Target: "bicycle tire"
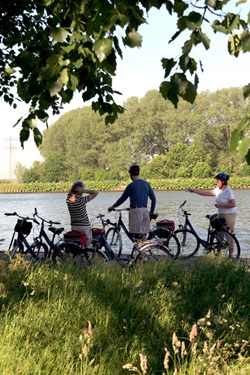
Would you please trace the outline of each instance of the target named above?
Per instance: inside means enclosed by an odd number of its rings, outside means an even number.
[[[107,241],[111,247],[114,253],[118,255],[120,257],[122,253],[122,246],[123,248],[122,238],[121,234],[118,228],[109,228],[106,235]]]
[[[48,246],[46,244],[42,243],[35,243],[31,245],[31,248],[37,257],[37,259],[44,260],[47,258],[48,252]]]
[[[52,254],[52,261],[54,262],[65,263],[65,262],[75,258],[82,253],[82,247],[77,244],[78,243],[72,242],[67,242],[61,242],[57,245],[54,248]]]
[[[14,259],[17,252],[18,253],[23,254],[24,252],[24,247],[23,243],[14,243],[12,247],[9,251],[9,253],[10,259]]]
[[[170,259],[172,256],[169,251],[164,245],[160,244],[149,244],[151,243],[143,245],[142,246],[136,256],[134,262],[138,264],[138,263],[143,264],[148,262],[149,261],[161,261]]]
[[[176,235],[172,232],[164,227],[159,226],[151,231],[151,233],[149,233],[149,239],[153,238],[155,234],[161,241],[161,245],[162,244],[167,247],[170,256],[176,258],[178,257],[180,253],[181,247],[180,243]]]
[[[224,229],[221,231],[212,233],[210,242],[211,250],[212,251],[217,255],[222,256],[226,258],[233,259],[239,259],[240,255],[240,246],[238,241],[235,235],[228,231]],[[233,247],[233,252],[231,255],[229,252],[229,244],[231,243]],[[223,232],[223,238],[220,237]]]
[[[180,228],[182,229],[177,229],[174,233],[175,235],[178,239],[180,244],[180,248],[179,259],[187,259],[193,256],[198,252],[200,245],[200,244],[192,231],[188,229]]]

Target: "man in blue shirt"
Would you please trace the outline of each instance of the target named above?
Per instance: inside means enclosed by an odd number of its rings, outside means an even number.
[[[129,231],[132,233],[144,233],[143,240],[146,240],[146,235],[150,232],[150,218],[149,213],[153,213],[155,209],[156,203],[156,198],[153,190],[148,182],[140,178],[140,169],[138,165],[134,165],[129,168],[129,173],[131,178],[133,182],[128,185],[119,199],[111,206],[108,209],[109,212],[123,203],[130,197],[129,225]],[[147,203],[148,205],[148,198],[150,198],[151,202],[150,212],[148,212]]]

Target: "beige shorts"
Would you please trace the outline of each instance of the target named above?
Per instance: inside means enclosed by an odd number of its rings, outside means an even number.
[[[86,234],[86,247],[90,247],[88,246],[92,245],[93,238],[92,234],[92,230],[91,226],[76,226],[72,225],[71,228],[71,230],[79,231],[81,232],[85,232]]]
[[[138,208],[130,209],[129,214],[129,232],[131,233],[135,233],[148,234],[150,230],[150,219],[148,209],[143,207],[144,208]]]
[[[224,214],[219,214],[219,218],[223,218],[225,219],[227,224],[230,228],[231,231],[234,232],[235,226],[236,217],[236,213],[228,213]]]

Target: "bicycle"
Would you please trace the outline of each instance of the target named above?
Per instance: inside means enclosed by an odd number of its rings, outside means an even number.
[[[15,212],[11,213],[5,213],[5,216],[16,216],[18,217],[11,240],[9,245],[8,252],[11,260],[12,259],[13,259],[17,252],[23,255],[30,253],[31,256],[37,260],[43,260],[44,256],[41,259],[38,253],[37,255],[36,253],[29,243],[26,238],[30,233],[32,228],[32,222],[39,224],[35,218],[25,217],[24,217],[20,215]]]
[[[186,200],[179,206],[178,215],[180,223],[179,228],[173,233],[178,237],[181,247],[180,255],[179,258],[186,259],[195,255],[198,251],[201,245],[204,249],[206,254],[212,253],[233,259],[238,259],[240,256],[240,245],[235,235],[229,231],[229,230],[224,219],[219,219],[217,214],[213,215],[206,215],[206,218],[209,219],[209,224],[207,232],[207,239],[205,240],[199,236],[191,223],[189,218],[190,214],[183,208],[186,203]],[[229,253],[229,245],[233,248],[233,252]],[[181,218],[184,217],[184,220]]]
[[[52,253],[52,260],[55,260],[57,256],[62,258],[64,256],[63,241],[59,236],[64,231],[63,227],[56,228],[52,225],[59,225],[62,223],[58,222],[49,221],[38,215],[37,207],[34,210],[33,218],[35,219],[37,218],[41,220],[41,225],[37,220],[36,222],[40,227],[39,235],[34,238],[34,242],[31,245],[31,247],[38,256],[42,254],[43,259],[50,258]],[[48,230],[53,234],[51,240],[49,237],[44,228],[46,223],[48,226]],[[58,238],[57,242],[54,241]]]
[[[159,244],[164,245],[164,249],[167,248],[168,255],[172,257],[177,258],[180,252],[180,246],[179,241],[175,234],[164,226],[159,223],[161,222],[156,222],[156,224],[151,228],[147,238],[148,242],[149,241],[156,238]],[[123,246],[121,232],[121,228],[123,230],[132,243],[134,241],[134,237],[128,230],[122,218],[122,211],[129,211],[131,208],[126,208],[122,209],[114,209],[115,212],[118,212],[118,220],[116,223],[112,223],[110,220],[106,220],[106,225],[113,225],[107,231],[107,239],[114,252],[119,256],[121,256]],[[155,220],[158,218],[158,214],[150,214],[150,220]]]
[[[151,238],[143,242],[141,239],[143,235],[142,233],[129,233],[122,219],[122,215],[121,212],[129,209],[116,209],[119,213],[119,222],[122,228],[125,232],[133,244],[131,251],[127,256],[123,256],[121,253],[117,253],[109,242],[107,234],[105,237],[105,228],[110,222],[107,218],[107,220],[104,219],[104,215],[101,214],[96,217],[101,220],[102,226],[102,231],[100,234],[100,238],[98,242],[98,245],[100,249],[104,246],[105,253],[109,260],[115,259],[119,262],[132,263],[137,263],[139,260],[144,262],[150,260],[162,260],[173,256],[169,249],[166,245],[166,238],[162,239],[157,236],[157,230],[151,232]],[[113,231],[116,236],[120,236],[120,231]],[[109,228],[112,229],[116,229],[119,227]],[[178,247],[178,239],[176,239]],[[169,234],[172,235],[171,231]]]

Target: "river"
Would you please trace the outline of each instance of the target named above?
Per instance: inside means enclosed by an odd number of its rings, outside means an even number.
[[[5,217],[4,212],[16,212],[23,216],[32,216],[35,207],[37,208],[39,215],[48,220],[56,221],[60,221],[65,230],[70,230],[69,217],[65,201],[66,193],[32,193],[28,194],[0,194],[0,238],[6,239],[0,246],[0,251],[4,251],[8,246],[17,217]],[[159,219],[165,219],[174,220],[177,228],[179,220],[177,214],[179,205],[185,200],[187,201],[185,207],[191,214],[191,221],[199,234],[202,238],[206,238],[206,231],[208,223],[206,218],[206,214],[212,214],[216,213],[213,197],[206,197],[188,193],[184,191],[156,191],[157,204],[156,209],[159,214]],[[249,218],[250,196],[250,189],[234,190],[237,206],[237,218],[235,231],[241,246],[241,256],[250,258],[250,239],[249,232],[250,222]],[[101,226],[95,218],[98,214],[102,213],[113,222],[116,213],[108,213],[107,208],[114,203],[121,194],[121,192],[100,192],[96,199],[88,203],[87,207],[89,216],[94,226]],[[127,222],[127,215],[126,211],[123,215],[124,221]],[[124,245],[129,244],[124,238]],[[127,203],[121,207],[128,207]],[[30,237],[32,241],[32,231]]]

